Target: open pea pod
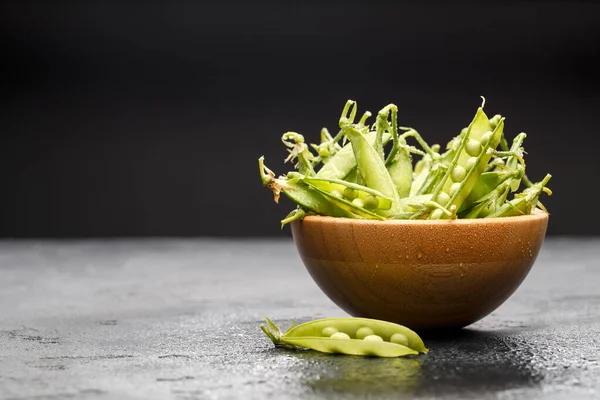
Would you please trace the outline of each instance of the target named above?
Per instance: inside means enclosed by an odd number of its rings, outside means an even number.
[[[498,145],[502,136],[504,120],[500,120],[494,131],[490,131],[491,125],[481,106],[468,128],[466,135],[462,137],[459,148],[442,181],[433,193],[437,202],[448,209],[454,209],[460,211],[472,206],[465,201],[489,162],[495,149]],[[439,212],[432,212],[429,219],[447,218],[446,214]]]
[[[266,318],[268,328],[261,324],[261,328],[275,345],[291,348],[308,348],[327,353],[338,353],[350,355],[389,357],[398,357],[408,355],[415,355],[429,352],[422,340],[415,332],[404,326],[384,321],[365,318],[330,318],[311,321],[297,326],[293,325],[283,334],[273,322]]]
[[[370,219],[384,220],[385,217],[354,203],[344,198],[343,195],[339,195],[339,192],[330,192],[318,186],[308,183],[307,184],[310,188],[325,198],[336,207],[345,211],[347,217],[360,217]]]
[[[282,337],[282,341],[288,344],[313,349],[321,352],[363,356],[392,357],[399,357],[409,355],[417,355],[418,352],[402,345],[388,342],[368,342],[363,340],[353,339],[335,339],[328,337],[302,337],[298,338],[290,337]]]
[[[505,180],[496,187],[475,202],[474,202],[472,207],[461,212],[460,218],[483,218],[496,212],[502,205],[505,201],[507,196],[511,189],[510,180]]]
[[[546,186],[552,175],[547,174],[543,180],[532,185],[532,186],[525,189],[520,193],[516,194],[514,198],[506,203],[495,212],[487,216],[488,218],[500,217],[504,217],[524,215],[529,215],[538,204],[540,195],[544,192],[551,196],[552,192]]]
[[[429,175],[433,162],[432,157],[427,154],[415,164],[413,172],[413,177],[409,193],[409,197],[412,196],[417,195],[419,191],[425,182]]]
[[[344,179],[356,168],[357,164],[351,143],[347,143],[334,155],[316,172],[315,177],[321,178]],[[373,146],[376,140],[376,131],[371,131],[366,134],[366,141]],[[385,131],[382,136],[382,141],[385,146],[391,139],[391,135]]]
[[[435,187],[439,185],[444,178],[448,167],[443,161],[439,160],[433,162],[431,166],[427,172],[427,175],[422,178],[422,182],[417,191],[416,192],[417,195],[428,194],[432,193]]]
[[[413,179],[412,157],[406,148],[400,147],[398,151],[395,154],[393,159],[387,165],[388,172],[395,186],[396,186],[399,199],[409,196]]]
[[[365,208],[387,210],[392,206],[392,199],[375,190],[365,186],[343,180],[334,179],[318,178],[304,177],[302,181],[313,187],[317,187],[331,193],[337,193],[336,197],[344,196],[347,200],[352,201],[358,198],[364,204]]]
[[[507,169],[503,170],[496,170],[482,173],[477,183],[470,193],[465,202],[469,205],[480,203],[486,195],[490,193],[508,179],[518,176],[519,171],[511,171]]]
[[[502,152],[507,154],[505,165],[498,165],[486,172],[482,173],[463,205],[461,212],[469,206],[475,205],[474,209],[481,210],[477,214],[478,217],[484,217],[491,213],[495,212],[496,206],[500,207],[504,202],[509,192],[513,192],[517,190],[525,173],[525,167],[522,155],[524,151],[521,146],[526,136],[526,133],[521,133],[514,138],[510,151]],[[472,212],[465,214],[467,218],[474,217]],[[489,203],[484,207],[479,206],[483,202]],[[488,195],[489,193],[494,198],[493,202]]]
[[[259,168],[263,185],[271,190],[273,194],[275,202],[279,201],[281,191],[291,200],[305,210],[309,210],[316,214],[328,216],[349,217],[350,215],[346,210],[329,201],[323,196],[313,190],[307,185],[297,179],[276,178],[274,173],[264,165],[264,157],[259,157]]]
[[[298,325],[294,327],[286,332],[287,337],[316,336],[321,336],[322,331],[326,328],[333,327],[339,331],[348,334],[352,339],[360,328],[366,327],[371,329],[377,335],[381,337],[385,341],[389,341],[392,335],[399,333],[403,334],[408,340],[408,347],[420,353],[426,353],[428,351],[419,335],[408,327],[390,322],[366,318],[361,318],[355,317],[353,318],[328,318],[315,320]]]
[[[385,163],[379,155],[376,149],[370,144],[362,133],[352,125],[342,123],[341,127],[344,132],[350,141],[352,147],[359,171],[367,187],[377,190],[385,196],[392,199],[392,204],[390,208],[381,213],[384,216],[392,216],[400,212],[398,204],[399,197],[396,188],[385,165]]]

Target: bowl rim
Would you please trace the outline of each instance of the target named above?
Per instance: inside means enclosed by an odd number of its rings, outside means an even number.
[[[549,218],[550,214],[536,207],[530,214],[524,215],[503,217],[485,218],[453,219],[431,220],[417,220],[389,219],[383,220],[354,218],[326,216],[316,215],[305,215],[302,220],[294,221],[294,223],[304,221],[315,223],[331,223],[351,225],[396,225],[400,226],[409,225],[421,225],[425,226],[432,225],[488,225],[537,221],[540,222]]]

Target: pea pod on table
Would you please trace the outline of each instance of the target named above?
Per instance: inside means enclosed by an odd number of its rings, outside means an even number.
[[[297,326],[292,325],[284,334],[272,321],[266,318],[267,325],[260,325],[263,331],[276,346],[298,349],[306,348],[328,353],[336,353],[350,355],[386,357],[398,357],[429,352],[422,340],[415,332],[404,326],[389,322],[365,318],[330,318],[311,321]]]

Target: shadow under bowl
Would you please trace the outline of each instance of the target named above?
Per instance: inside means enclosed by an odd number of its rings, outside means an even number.
[[[461,328],[476,322],[496,309],[515,292],[527,275],[535,261],[544,240],[548,223],[548,214],[540,210],[536,210],[529,215],[499,218],[451,220],[393,220],[381,221],[315,216],[308,216],[291,224],[292,234],[301,258],[310,275],[325,294],[338,306],[352,316],[380,319],[398,323],[416,329]]]

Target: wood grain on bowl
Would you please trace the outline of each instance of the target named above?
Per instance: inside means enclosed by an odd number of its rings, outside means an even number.
[[[469,325],[486,316],[509,298],[524,280],[535,261],[544,239],[548,222],[548,214],[536,209],[532,214],[515,217],[461,220],[396,220],[380,221],[314,216],[308,216],[292,223],[292,233],[301,258],[309,273],[324,293],[336,304],[351,315],[392,321],[415,329],[438,328],[457,328]]]

